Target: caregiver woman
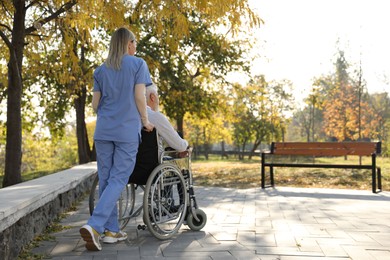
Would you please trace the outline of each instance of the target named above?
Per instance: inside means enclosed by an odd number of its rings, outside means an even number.
[[[143,126],[148,131],[153,130],[153,125],[149,122],[146,108],[145,91],[145,86],[152,83],[146,62],[142,59],[134,56],[137,44],[134,34],[126,28],[120,28],[113,33],[111,38],[108,57],[105,62],[95,70],[92,106],[97,114],[97,119],[94,137],[97,155],[97,164],[99,179],[99,200],[87,224],[81,227],[80,233],[86,244],[88,250],[98,251],[102,249],[99,239],[103,233],[103,243],[114,243],[127,239],[127,234],[120,230],[118,220],[116,203],[134,168],[140,139],[140,131]]]

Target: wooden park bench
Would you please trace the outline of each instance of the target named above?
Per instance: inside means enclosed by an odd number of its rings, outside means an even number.
[[[274,187],[274,167],[287,167],[310,168],[331,168],[354,169],[370,169],[372,173],[372,192],[375,193],[382,190],[381,179],[381,169],[376,164],[376,158],[381,152],[381,142],[272,142],[270,152],[263,152],[261,155],[262,160],[261,167],[261,186],[264,190],[266,179],[266,167],[269,167],[270,186]],[[292,161],[291,158],[297,158],[302,156],[314,158],[319,157],[355,156],[371,156],[371,164],[357,164],[322,164],[314,163],[314,160],[303,162]]]

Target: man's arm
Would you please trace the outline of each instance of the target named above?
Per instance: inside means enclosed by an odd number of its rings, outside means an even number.
[[[164,140],[168,145],[170,147],[180,152],[186,150],[188,146],[188,142],[185,139],[181,138],[177,132],[173,127],[166,116],[159,112],[152,111],[151,109],[148,109],[148,113],[150,122],[155,125],[156,128],[159,134]]]

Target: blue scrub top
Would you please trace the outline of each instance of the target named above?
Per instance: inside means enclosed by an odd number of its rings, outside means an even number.
[[[120,71],[109,68],[104,64],[98,67],[94,72],[94,85],[93,92],[101,92],[101,98],[98,106],[96,127],[94,137],[95,140],[101,140],[123,142],[134,142],[140,140],[140,132],[142,125],[140,115],[135,102],[135,84],[142,84],[148,85],[152,83],[150,76],[149,70],[145,61],[140,58],[126,54],[123,58]]]

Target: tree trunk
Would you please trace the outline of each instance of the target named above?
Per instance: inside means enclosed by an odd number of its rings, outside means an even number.
[[[208,143],[205,143],[204,146],[204,155],[206,160],[209,160],[209,156],[210,148],[208,147],[210,147]]]
[[[84,86],[78,93],[78,97],[74,100],[74,104],[76,112],[76,132],[77,136],[78,148],[79,164],[87,163],[91,161],[91,154],[92,154],[89,143],[87,130],[85,122],[85,115],[86,93],[86,89]]]
[[[176,119],[177,128],[177,132],[181,135],[182,138],[184,138],[183,123],[183,116],[180,116],[180,117]]]
[[[194,149],[194,159],[197,160],[198,158],[200,144],[199,146],[199,135],[197,135],[196,138]]]
[[[22,70],[24,46],[25,46],[25,35],[30,34],[36,29],[33,27],[26,29],[25,25],[26,17],[26,1],[22,0],[14,0],[12,2],[14,9],[14,13],[12,33],[12,38],[10,41],[5,34],[1,32],[1,36],[8,48],[10,56],[8,66],[7,106],[7,119],[6,128],[7,126],[6,143],[5,168],[3,182],[3,187],[4,187],[16,184],[22,181],[21,174],[22,152],[22,118],[21,107],[22,103],[21,99],[23,92]],[[78,2],[74,0],[66,3],[57,12],[44,19],[46,23],[57,18],[60,14],[66,12]],[[39,2],[37,1],[30,1],[29,7]]]
[[[314,113],[315,109],[314,98],[313,99],[313,103],[311,109],[311,114],[310,119],[311,117],[310,123],[311,127],[310,125],[311,131],[311,140],[312,142],[316,141],[314,139],[314,125],[315,117]],[[310,137],[307,138],[310,140]]]
[[[203,140],[204,146],[203,144],[204,150],[205,159],[208,160],[209,158],[209,156],[210,146],[208,141],[206,128],[204,126],[203,131]]]
[[[253,146],[249,154],[248,158],[250,161],[253,157],[255,153],[255,149],[258,147]]]
[[[91,161],[96,161],[96,147],[94,141],[93,144],[91,155]]]
[[[248,159],[251,160],[254,154],[255,154],[255,150],[260,146],[261,142],[261,141],[264,137],[262,136],[260,137],[256,140],[254,141],[253,146],[250,152]]]
[[[15,70],[11,64],[10,64],[8,70],[9,68],[8,78],[7,105],[7,120],[6,125],[7,129],[6,136],[6,145],[5,168],[5,172],[3,182],[3,187],[5,187],[16,184],[22,182],[21,173],[22,151],[22,139],[21,106],[21,100],[22,86],[21,81],[17,80],[19,72]],[[10,63],[12,63],[14,62],[11,58]]]
[[[229,157],[225,150],[225,141],[222,141],[221,144],[221,156],[222,160],[224,158],[228,159]]]
[[[244,153],[245,153],[246,142],[247,141],[243,142],[241,150],[239,153],[239,158],[240,162],[242,160],[244,160],[244,155],[245,157]]]
[[[12,43],[8,45],[10,56],[10,60],[8,64],[8,77],[7,100],[7,119],[6,128],[7,126],[6,143],[5,170],[3,182],[3,187],[5,187],[19,183],[22,181],[21,174],[22,150],[22,133],[21,100],[23,88],[22,77],[22,66],[24,45],[25,25],[24,27],[25,15],[25,10],[24,1],[14,1],[15,9],[14,19],[13,23],[14,25],[12,33]]]

